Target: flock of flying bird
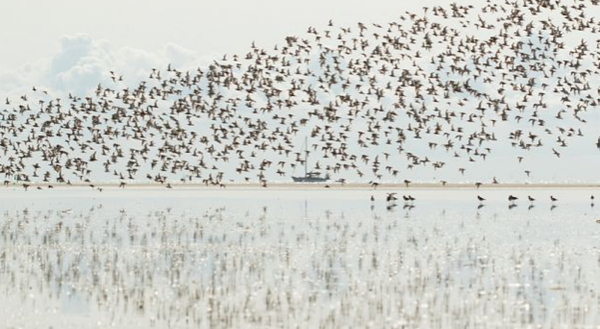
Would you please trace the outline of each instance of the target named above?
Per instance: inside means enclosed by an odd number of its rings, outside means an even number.
[[[347,176],[376,181],[409,177],[411,170],[421,166],[443,171],[448,161],[463,176],[469,165],[486,160],[497,144],[507,143],[516,150],[515,160],[526,166],[529,152],[539,150],[559,159],[572,138],[582,137],[587,127],[586,115],[600,104],[600,41],[589,38],[600,31],[600,20],[590,14],[590,8],[598,8],[598,0],[584,1],[521,0],[516,2],[486,3],[478,7],[453,4],[447,7],[424,8],[421,13],[403,13],[397,21],[386,24],[359,23],[350,27],[336,27],[332,21],[322,30],[311,26],[303,36],[291,36],[271,50],[252,45],[247,54],[227,56],[195,71],[181,71],[169,65],[166,70],[152,69],[147,80],[129,86],[118,72],[110,72],[112,83],[100,84],[88,96],[68,95],[65,100],[39,88],[17,98],[7,98],[0,115],[0,169],[6,185],[19,184],[26,188],[33,182],[42,185],[84,183],[96,189],[99,182],[116,181],[122,187],[131,182],[161,183],[170,188],[174,182],[225,186],[230,181],[266,183],[275,179],[287,178],[307,160],[299,144],[308,136],[307,150],[316,161],[314,169],[333,173],[343,183]],[[534,174],[530,168],[523,167],[524,178]]]

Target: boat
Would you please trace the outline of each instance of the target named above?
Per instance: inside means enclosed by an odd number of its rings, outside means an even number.
[[[292,176],[293,181],[297,183],[317,183],[329,181],[330,177],[328,173],[323,177],[320,172],[316,172],[314,171],[308,172],[307,167],[308,169],[308,153],[309,155],[308,147],[307,138],[305,138],[304,149],[305,149],[304,170],[304,176]]]
[[[296,176],[292,176],[293,181],[299,183],[310,183],[325,182],[329,180],[330,179],[329,175],[324,176],[326,177],[321,177],[321,174],[317,172],[309,172],[304,174],[306,175],[302,177]]]

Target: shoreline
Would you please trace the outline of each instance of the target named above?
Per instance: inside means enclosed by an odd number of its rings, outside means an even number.
[[[218,185],[208,185],[196,183],[189,184],[181,183],[171,183],[172,189],[183,190],[304,190],[379,190],[442,190],[449,189],[472,190],[507,189],[600,189],[600,183],[530,183],[483,184],[478,187],[473,183],[448,183],[444,185],[440,183],[411,183],[408,187],[403,183],[380,183],[376,188],[367,183],[347,183],[343,184],[337,183],[269,183],[264,187],[257,183],[229,183],[222,187]],[[125,190],[131,189],[135,190],[148,189],[158,190],[159,189],[168,189],[166,184],[127,183],[124,188],[119,187],[119,183],[78,183],[68,184],[26,183],[29,190],[33,190],[40,189],[44,190],[51,189],[86,189],[95,188]],[[3,189],[23,189],[23,184],[16,184],[12,183],[9,185],[3,185]]]

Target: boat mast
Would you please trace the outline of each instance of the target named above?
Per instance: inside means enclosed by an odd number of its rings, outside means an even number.
[[[309,151],[308,149],[307,136],[305,136],[305,161],[304,165],[305,173],[305,178],[307,175],[307,164]]]

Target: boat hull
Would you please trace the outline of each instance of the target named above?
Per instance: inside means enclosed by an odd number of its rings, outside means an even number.
[[[299,183],[318,183],[325,182],[329,179],[328,178],[318,177],[298,177],[292,176],[293,181]]]

